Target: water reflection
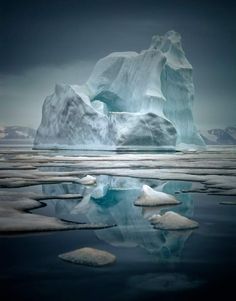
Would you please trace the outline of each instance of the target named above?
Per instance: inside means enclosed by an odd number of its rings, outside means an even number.
[[[118,226],[113,228],[94,231],[97,237],[101,240],[113,246],[127,248],[142,248],[149,254],[151,254],[152,260],[161,262],[166,261],[174,261],[179,260],[185,243],[193,231],[164,231],[154,229],[147,219],[154,214],[163,213],[170,209],[183,215],[191,218],[193,214],[193,202],[189,194],[181,193],[181,191],[190,189],[192,184],[190,183],[175,181],[164,182],[156,180],[150,180],[120,177],[104,176],[99,176],[97,179],[97,185],[92,187],[87,187],[77,184],[67,184],[43,185],[43,193],[52,195],[55,194],[78,193],[84,195],[82,200],[54,200],[55,215],[58,217],[74,220],[78,217],[79,222],[83,216],[91,223],[102,223],[115,224]],[[140,194],[143,183],[146,184],[157,190],[172,194],[179,192],[175,197],[182,202],[176,206],[143,208],[134,206],[134,202]]]

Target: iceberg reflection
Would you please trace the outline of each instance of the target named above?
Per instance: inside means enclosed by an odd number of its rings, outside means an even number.
[[[94,230],[95,234],[99,240],[103,241],[113,246],[127,248],[142,248],[152,255],[152,260],[161,262],[166,261],[176,261],[180,259],[185,243],[193,231],[166,231],[154,229],[148,219],[154,214],[162,214],[170,209],[187,217],[192,217],[193,213],[193,202],[190,195],[185,193],[181,193],[181,191],[190,189],[192,184],[190,183],[174,181],[165,182],[156,180],[150,180],[120,177],[104,176],[99,176],[97,179],[97,185],[93,187],[88,187],[76,184],[67,184],[43,185],[43,192],[50,195],[55,194],[78,193],[84,195],[82,200],[54,200],[55,216],[62,218],[69,218],[75,220],[79,215],[79,221],[83,217],[91,223],[99,223],[116,224],[116,227],[102,230]],[[147,184],[156,190],[172,194],[179,192],[175,197],[182,203],[174,206],[156,207],[138,207],[134,206],[134,202],[140,194],[141,190],[143,184]]]

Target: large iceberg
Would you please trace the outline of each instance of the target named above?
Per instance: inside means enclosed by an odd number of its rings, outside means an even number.
[[[173,31],[169,31],[163,36],[153,36],[150,48],[139,53],[133,52],[119,52],[113,53],[98,61],[91,75],[86,83],[80,86],[62,85],[56,85],[54,93],[46,98],[43,107],[41,124],[36,134],[35,143],[36,148],[58,147],[93,148],[111,148],[143,146],[148,147],[157,147],[164,146],[173,147],[180,144],[188,144],[203,145],[204,143],[194,124],[192,113],[192,108],[194,96],[194,87],[192,77],[192,67],[186,58],[181,45],[181,36]]]

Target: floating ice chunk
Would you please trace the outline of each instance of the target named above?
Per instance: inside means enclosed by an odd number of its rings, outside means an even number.
[[[85,185],[91,185],[96,183],[96,177],[95,177],[88,175],[78,180],[79,183]]]
[[[111,264],[115,262],[116,258],[115,256],[108,252],[99,250],[92,248],[82,248],[76,250],[59,255],[59,258],[63,260],[82,265],[97,267],[103,266]]]
[[[169,211],[162,215],[153,215],[149,220],[153,225],[154,223],[154,228],[158,229],[167,230],[184,230],[193,229],[198,227],[198,223],[183,216],[172,211]]]
[[[179,202],[174,196],[167,194],[166,193],[153,190],[152,188],[147,185],[143,185],[142,191],[142,195],[136,200],[134,204],[137,206],[152,206],[169,205],[173,205],[180,204],[180,200]]]

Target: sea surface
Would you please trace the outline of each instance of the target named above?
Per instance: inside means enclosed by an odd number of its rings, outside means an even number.
[[[70,221],[81,222],[117,224],[113,228],[98,230],[82,230],[8,236],[0,236],[0,300],[115,300],[195,300],[204,299],[213,300],[220,297],[234,301],[236,264],[236,206],[219,204],[223,201],[235,201],[235,196],[210,195],[206,193],[190,193],[186,192],[197,183],[181,181],[163,181],[146,179],[100,175],[98,179],[100,183],[98,189],[90,188],[85,191],[83,185],[66,183],[47,184],[18,188],[9,188],[15,191],[31,191],[50,195],[72,193],[80,193],[84,195],[84,200],[53,200],[43,201],[47,206],[31,211],[38,214],[53,216]],[[116,263],[110,266],[96,268],[68,263],[58,258],[59,254],[83,247],[90,247],[110,252],[116,256]],[[199,228],[189,231],[166,231],[154,229],[148,220],[149,216],[171,210],[199,222]],[[140,194],[143,183],[157,190],[175,195],[177,199],[181,201],[180,205],[159,208],[155,207],[146,208],[134,206],[134,202]],[[64,167],[63,171],[69,170]]]

